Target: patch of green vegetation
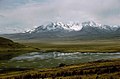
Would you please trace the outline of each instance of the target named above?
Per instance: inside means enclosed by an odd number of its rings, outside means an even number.
[[[13,72],[8,73],[0,74],[0,78],[3,79],[9,78],[12,79],[38,79],[40,78],[45,79],[43,78],[52,79],[119,79],[120,77],[120,59],[116,59],[112,60],[101,60],[93,62],[83,63],[75,65],[67,65],[69,66],[63,65],[59,67],[46,69],[35,69],[23,71],[19,71]]]
[[[8,60],[14,57],[18,56],[22,54],[29,53],[27,52],[18,51],[16,52],[0,52],[0,61],[7,60]]]

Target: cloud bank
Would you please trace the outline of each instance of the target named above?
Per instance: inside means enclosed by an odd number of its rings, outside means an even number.
[[[120,5],[120,0],[0,0],[0,32],[2,33],[6,32],[5,31],[9,33],[25,31],[25,30],[33,28],[34,26],[38,26],[45,23],[50,22],[58,21],[67,22],[73,21],[78,22],[82,22],[91,20],[99,23],[106,24],[110,24],[114,25],[115,24],[120,25]]]

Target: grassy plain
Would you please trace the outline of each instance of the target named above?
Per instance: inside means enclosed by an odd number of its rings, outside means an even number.
[[[83,41],[61,41],[63,42],[56,41],[48,42],[50,41],[46,42],[31,42],[27,43],[26,41],[26,43],[24,42],[23,44],[28,46],[32,46],[33,47],[38,48],[44,51],[55,51],[70,52],[120,52],[120,40],[91,40],[87,41],[81,40]]]

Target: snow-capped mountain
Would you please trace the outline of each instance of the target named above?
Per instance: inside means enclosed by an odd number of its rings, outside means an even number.
[[[30,30],[26,31],[25,33],[21,33],[5,35],[3,35],[10,38],[21,39],[23,40],[28,39],[26,40],[35,39],[39,40],[44,39],[45,41],[45,39],[49,40],[47,39],[55,39],[53,40],[57,39],[61,40],[62,39],[92,39],[90,38],[94,39],[99,38],[99,39],[104,38],[112,38],[116,37],[119,38],[120,36],[120,26],[116,25],[112,26],[113,25],[104,25],[96,23],[92,21],[86,21],[88,22],[76,23],[72,22],[70,23],[54,22],[49,23],[46,25],[42,25]]]
[[[87,21],[89,22],[83,22],[82,25],[84,27],[95,27],[101,29],[109,30],[114,31],[118,29],[119,27],[120,29],[120,26],[116,25],[112,26],[108,25],[104,25],[96,23],[92,21]]]
[[[89,22],[84,22],[80,24],[81,23],[70,23],[66,24],[61,22],[57,22],[53,23],[52,22],[46,25],[42,25],[30,30],[26,31],[26,33],[36,33],[43,32],[58,31],[69,31],[67,32],[76,31],[81,31],[82,29],[88,27],[86,28],[90,27],[88,28],[92,27],[90,28],[96,28],[100,30],[112,31],[116,31],[119,27],[120,29],[120,26],[115,25],[113,26],[99,24],[92,21],[87,21]]]

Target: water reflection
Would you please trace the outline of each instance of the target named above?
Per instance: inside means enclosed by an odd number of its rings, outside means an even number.
[[[71,64],[77,64],[82,62],[97,61],[95,60],[107,59],[120,58],[120,52],[114,53],[83,53],[77,52],[71,53],[55,52],[44,53],[40,52],[33,52],[25,54],[24,54],[17,57],[12,58],[10,61],[11,63],[15,63],[15,64],[17,63],[21,68],[21,66],[23,67],[27,67],[29,66],[34,67],[32,66],[37,67],[41,67],[39,68],[48,67],[55,67],[59,65],[60,63]]]

